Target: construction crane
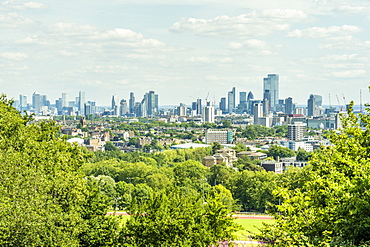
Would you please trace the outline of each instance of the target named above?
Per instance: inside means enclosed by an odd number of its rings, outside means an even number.
[[[346,99],[343,93],[342,94],[345,108],[347,109]]]
[[[337,101],[338,101],[338,105],[340,109],[340,113],[342,111],[342,107],[339,100],[338,95],[336,95]]]

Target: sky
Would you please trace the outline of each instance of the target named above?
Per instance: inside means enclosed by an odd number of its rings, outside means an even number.
[[[261,0],[257,1],[223,0],[67,0],[61,1],[53,0],[17,1],[0,1],[0,88],[8,97],[18,99],[20,94],[26,94],[30,102],[33,92],[47,95],[52,104],[63,93],[68,93],[69,100],[74,100],[79,91],[86,91],[86,100],[96,101],[98,105],[110,105],[113,93],[119,98],[128,100],[130,92],[134,92],[137,102],[141,100],[144,93],[153,90],[159,95],[159,105],[189,104],[199,98],[217,103],[235,86],[237,91],[252,91],[256,99],[261,99],[263,94],[263,78],[270,74],[278,74],[280,78],[280,99],[292,97],[294,103],[305,105],[310,94],[323,95],[323,104],[342,105],[352,100],[359,105],[361,89],[363,103],[370,103],[370,94],[368,88],[370,84],[370,0]]]

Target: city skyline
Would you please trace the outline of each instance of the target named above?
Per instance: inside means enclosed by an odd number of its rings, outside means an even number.
[[[157,1],[139,0],[134,2],[126,0],[92,1],[57,1],[53,0],[27,1],[0,1],[0,45],[0,84],[3,92],[11,98],[17,98],[20,93],[30,96],[35,90],[56,100],[60,91],[71,95],[84,90],[88,98],[102,105],[110,105],[111,95],[116,94],[129,101],[128,94],[132,91],[141,96],[152,90],[161,95],[160,105],[170,105],[182,102],[189,104],[196,98],[208,98],[217,103],[221,97],[228,97],[227,92],[234,87],[241,91],[252,91],[256,99],[263,99],[262,80],[267,74],[279,74],[280,99],[291,97],[295,103],[305,104],[310,94],[323,95],[323,104],[328,105],[328,95],[331,94],[331,105],[337,104],[335,96],[344,94],[347,102],[354,100],[357,105],[362,91],[362,103],[370,101],[367,79],[370,65],[369,51],[370,43],[369,29],[370,3],[366,1],[333,0],[327,1],[284,0],[278,2],[263,0],[255,3],[239,1],[180,0],[175,2],[166,0]],[[34,87],[32,93],[23,91]]]

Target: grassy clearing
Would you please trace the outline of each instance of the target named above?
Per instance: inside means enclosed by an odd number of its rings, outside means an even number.
[[[260,228],[263,226],[262,222],[269,223],[273,223],[273,220],[269,219],[235,219],[235,222],[243,227],[243,229],[238,231],[236,234],[238,237],[237,241],[238,240],[249,240],[249,236],[251,231],[253,233],[257,233],[261,232],[257,229]]]

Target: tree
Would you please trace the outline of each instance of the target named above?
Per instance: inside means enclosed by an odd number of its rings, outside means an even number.
[[[234,199],[240,203],[241,210],[246,211],[254,211],[265,212],[268,207],[268,202],[273,202],[273,196],[272,192],[277,186],[276,182],[278,178],[278,175],[272,172],[268,172],[264,171],[257,172],[245,170],[245,171],[238,173],[234,173],[228,181],[227,188],[232,192]]]
[[[302,149],[299,149],[296,156],[296,160],[299,161],[308,161],[311,155],[310,154],[310,153]]]
[[[129,210],[131,217],[126,223],[121,234],[121,243],[125,246],[198,246],[210,246],[217,243],[220,240],[229,240],[233,238],[233,234],[238,228],[229,214],[231,212],[223,205],[218,196],[213,197],[209,196],[205,198],[199,194],[195,193],[187,193],[184,191],[173,189],[175,190],[163,190],[152,194],[148,200],[140,202],[135,201],[130,205]]]
[[[283,147],[275,145],[272,145],[268,150],[268,156],[272,156],[276,161],[278,158],[278,157],[282,158],[287,157],[291,157],[295,155],[295,152],[291,150],[288,148]]]
[[[11,106],[12,102],[1,96],[0,101],[0,197],[0,246],[101,246],[114,244],[117,239],[118,223],[117,219],[105,216],[109,205],[104,195],[100,193],[96,187],[88,183],[80,170],[84,157],[82,150],[77,146],[70,144],[59,138],[58,127],[52,122],[30,123],[31,117],[27,116],[22,116]]]
[[[296,186],[292,187],[289,183],[283,182],[281,188],[275,192],[276,196],[282,199],[283,203],[278,207],[280,214],[275,215],[276,220],[274,225],[263,229],[260,238],[266,240],[272,244],[282,246],[358,246],[370,242],[370,209],[369,205],[370,197],[370,154],[369,150],[370,136],[370,114],[361,114],[357,117],[352,111],[353,101],[348,109],[348,117],[342,117],[343,129],[340,134],[332,133],[329,138],[333,145],[313,153],[309,165],[304,168],[304,176],[297,176]]]
[[[214,143],[211,143],[212,149],[213,154],[215,154],[217,150],[219,150],[223,148],[223,147],[220,143],[216,142],[212,142]]]
[[[104,146],[106,151],[119,151],[119,148],[115,147],[115,146],[112,142],[108,141],[107,141]]]

